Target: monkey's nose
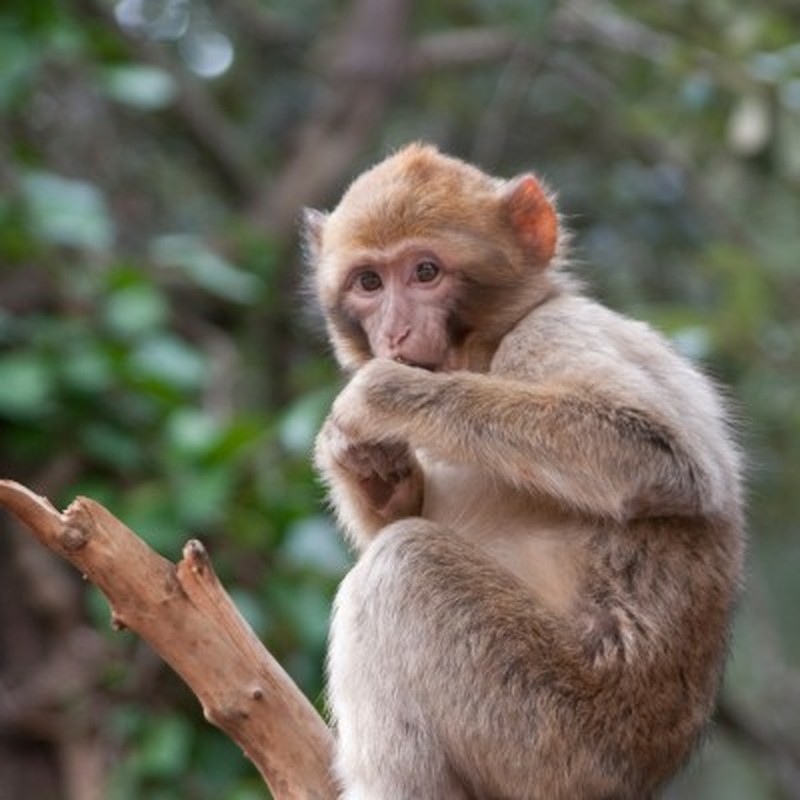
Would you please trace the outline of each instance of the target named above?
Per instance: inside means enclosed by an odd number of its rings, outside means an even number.
[[[392,332],[388,334],[388,341],[391,348],[397,348],[407,339],[411,331],[411,326],[405,326],[397,332]]]

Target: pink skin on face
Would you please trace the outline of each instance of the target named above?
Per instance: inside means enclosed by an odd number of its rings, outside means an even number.
[[[451,307],[455,289],[455,280],[431,253],[413,248],[383,261],[362,264],[352,269],[346,281],[346,303],[351,312],[359,319],[367,335],[374,355],[433,370],[441,368],[446,360],[449,343],[447,329],[447,309]]]

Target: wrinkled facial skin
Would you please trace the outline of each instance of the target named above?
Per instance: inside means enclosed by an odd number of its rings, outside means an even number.
[[[344,313],[359,323],[367,338],[372,354],[434,371],[446,368],[450,346],[448,319],[457,293],[456,276],[447,270],[432,253],[415,247],[405,247],[401,251],[381,259],[353,267],[344,280],[341,302]]]

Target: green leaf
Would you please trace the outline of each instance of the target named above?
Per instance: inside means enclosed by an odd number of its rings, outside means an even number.
[[[135,434],[100,422],[87,423],[82,430],[82,441],[87,453],[100,462],[113,466],[124,472],[136,467],[141,463],[143,455],[140,440],[136,438]]]
[[[200,410],[191,408],[182,408],[171,415],[168,421],[166,431],[169,442],[176,451],[186,457],[203,457],[219,442],[221,435],[221,425],[214,417]]]
[[[174,501],[175,509],[183,525],[190,528],[201,527],[218,521],[223,517],[231,492],[234,474],[226,464],[212,469],[202,469],[186,470],[177,476],[175,483],[177,489]]]
[[[334,391],[330,386],[321,390],[305,395],[292,405],[280,421],[278,433],[281,443],[289,452],[299,455],[304,455],[310,452],[317,432],[333,399]]]
[[[86,250],[105,251],[109,249],[114,239],[114,225],[106,207],[105,200],[97,187],[87,182],[68,179],[48,172],[29,172],[23,176],[21,186],[29,222],[34,234],[50,244],[71,246]]]
[[[126,338],[133,338],[163,326],[167,318],[168,308],[164,295],[151,285],[140,284],[125,287],[114,292],[106,301],[105,312],[106,322],[112,330]]]
[[[134,64],[106,68],[103,74],[101,84],[107,95],[117,101],[138,109],[149,111],[162,109],[171,105],[177,95],[177,86],[171,75],[165,71],[156,67]]]
[[[13,418],[28,419],[40,417],[51,410],[54,386],[54,375],[48,364],[40,356],[25,354],[10,354],[0,358],[0,414]]]
[[[0,309],[0,346],[4,346],[13,341],[18,325],[18,319],[12,314],[1,308]]]
[[[85,392],[101,392],[109,387],[112,377],[112,368],[107,354],[98,342],[93,340],[79,342],[68,348],[59,366],[60,372],[67,386]]]
[[[181,390],[190,390],[200,388],[207,377],[207,364],[201,353],[176,337],[166,334],[149,338],[132,352],[129,362],[130,371],[133,377],[140,380],[154,380],[164,385]]]
[[[340,576],[347,570],[350,560],[341,538],[330,521],[326,517],[315,516],[302,519],[292,525],[288,531],[286,539],[280,549],[280,555],[287,565],[294,567],[308,568],[327,575]]]
[[[265,631],[266,621],[266,617],[265,610],[262,602],[250,592],[245,591],[240,588],[233,587],[229,592],[230,596],[238,610],[253,630],[259,633]]]
[[[172,234],[159,237],[152,242],[151,251],[153,259],[162,265],[179,270],[205,290],[231,301],[246,304],[255,302],[263,288],[263,282],[254,275],[241,271],[214,252],[198,237],[186,234]]]
[[[279,603],[291,629],[305,648],[310,649],[320,647],[326,641],[330,617],[331,600],[322,587],[315,583],[305,582],[292,585],[290,592],[273,585],[271,590],[276,592],[275,600]]]
[[[39,53],[21,37],[4,30],[0,34],[0,109],[7,109],[19,95],[33,77],[39,62]]]
[[[175,778],[184,773],[189,759],[192,732],[188,721],[176,715],[166,715],[156,719],[141,743],[138,755],[142,772],[151,776]]]
[[[225,428],[219,440],[210,455],[213,460],[222,462],[230,460],[247,448],[258,447],[267,430],[267,426],[265,421],[256,417],[249,418],[240,416],[230,422]]]

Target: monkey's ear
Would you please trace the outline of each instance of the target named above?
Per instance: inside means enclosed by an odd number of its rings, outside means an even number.
[[[555,210],[538,180],[533,175],[525,174],[509,181],[504,187],[502,200],[510,223],[520,243],[531,255],[537,265],[544,266],[548,264],[555,254],[558,240],[558,218]]]
[[[320,253],[323,231],[327,217],[327,214],[318,210],[306,207],[303,211],[301,227],[301,233],[303,248],[307,261],[312,264],[316,264]]]

